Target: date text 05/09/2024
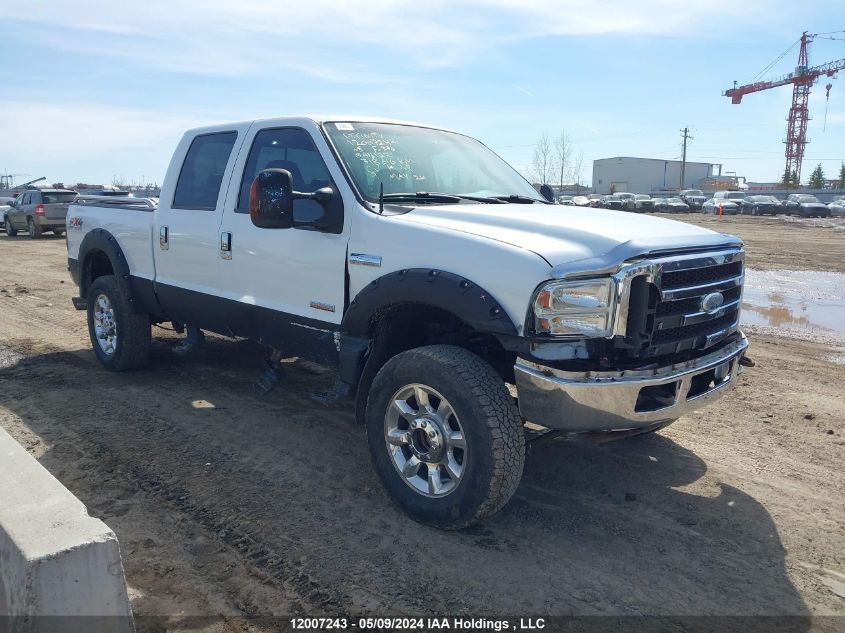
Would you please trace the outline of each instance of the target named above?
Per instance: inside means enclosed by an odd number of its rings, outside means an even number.
[[[478,631],[541,630],[545,628],[545,620],[541,618],[519,618],[514,621],[502,619],[474,618],[455,617],[451,618],[441,617],[416,618],[412,617],[366,617],[357,619],[316,617],[297,617],[290,620],[292,629],[306,631],[329,630],[346,630],[350,629],[388,631],[439,630]]]

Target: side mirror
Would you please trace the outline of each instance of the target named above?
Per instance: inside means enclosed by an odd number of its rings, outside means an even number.
[[[294,227],[293,206],[294,200],[301,199],[311,199],[324,206],[331,200],[335,192],[329,187],[322,188],[312,193],[306,193],[293,191],[293,181],[292,174],[287,170],[275,168],[270,168],[261,171],[251,185],[249,201],[249,207],[250,217],[254,225],[260,228],[285,229]]]
[[[286,170],[273,168],[261,171],[253,181],[250,191],[249,202],[249,211],[251,220],[255,226],[262,228],[285,229],[293,227],[293,206],[294,196],[291,172]]]
[[[540,189],[541,195],[549,202],[554,202],[555,198],[554,193],[550,185],[546,184],[543,184]]]

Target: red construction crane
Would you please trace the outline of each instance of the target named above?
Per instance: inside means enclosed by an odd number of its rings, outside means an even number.
[[[800,183],[801,168],[806,142],[807,123],[809,118],[808,99],[811,87],[820,76],[834,77],[839,70],[845,70],[845,58],[817,66],[808,67],[808,43],[816,38],[835,39],[841,38],[825,37],[829,34],[808,34],[805,30],[800,39],[799,60],[794,72],[773,80],[756,82],[727,90],[723,94],[731,98],[733,104],[739,104],[745,95],[789,84],[793,84],[793,94],[792,103],[787,120],[786,153],[786,175],[795,174]]]

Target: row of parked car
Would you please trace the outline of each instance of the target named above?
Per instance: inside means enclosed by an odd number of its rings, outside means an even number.
[[[591,194],[584,196],[573,196],[563,195],[558,197],[558,202],[563,205],[593,207],[594,208],[604,208],[620,210],[628,210],[632,211],[637,210],[637,204],[641,199],[647,206],[651,207],[653,203],[653,199],[649,196],[639,196],[632,194],[616,194],[610,195]]]
[[[616,193],[608,195],[592,194],[585,196],[570,196],[564,195],[559,197],[559,204],[638,212],[660,211],[674,213],[683,213],[701,210],[707,198],[700,190],[685,190],[680,192],[678,196],[653,198],[648,194]]]
[[[559,196],[559,204],[639,212],[659,211],[671,213],[686,213],[698,211],[706,213],[735,215],[739,214],[762,215],[771,215],[784,214],[811,217],[845,216],[845,197],[841,197],[827,204],[820,202],[815,196],[807,194],[791,194],[783,201],[771,195],[751,195],[743,191],[716,191],[710,199],[700,190],[683,190],[677,197],[655,198],[644,194],[616,193],[608,195],[592,194],[585,196]]]
[[[743,192],[716,192],[713,199],[707,201],[702,209],[706,212],[728,214],[775,215],[779,214],[794,215],[804,217],[824,217],[845,215],[845,198],[839,198],[827,204],[820,202],[816,196],[808,194],[790,194],[786,200],[781,200],[771,195],[753,195],[749,196]]]

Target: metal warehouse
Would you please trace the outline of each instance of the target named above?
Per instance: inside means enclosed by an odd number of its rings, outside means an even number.
[[[714,164],[686,161],[684,172],[684,182],[681,183],[682,161],[631,157],[613,157],[593,161],[592,183],[595,192],[601,194],[625,192],[642,193],[677,190],[681,188],[700,188],[698,182],[713,175]]]

